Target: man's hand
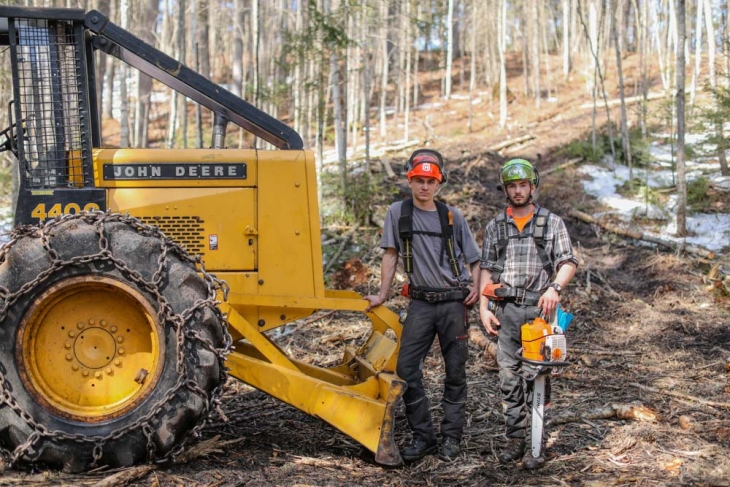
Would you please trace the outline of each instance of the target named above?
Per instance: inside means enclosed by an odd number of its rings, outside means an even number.
[[[473,283],[468,285],[469,293],[467,297],[465,298],[464,303],[465,305],[470,306],[474,304],[478,301],[480,296],[476,285]]]
[[[551,317],[552,313],[556,310],[558,305],[560,302],[560,296],[554,288],[550,287],[542,294],[539,300],[537,307],[542,309],[542,314],[547,321]]]
[[[500,325],[499,321],[496,317],[493,312],[488,309],[488,300],[482,299],[480,302],[480,317],[483,325],[485,329],[489,334],[497,336],[499,333],[498,329]]]
[[[365,312],[369,312],[372,308],[382,305],[386,300],[386,298],[384,298],[379,295],[369,295],[362,298],[369,301],[369,304],[365,311]]]

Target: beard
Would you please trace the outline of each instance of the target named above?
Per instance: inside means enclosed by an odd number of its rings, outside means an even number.
[[[532,194],[531,194],[526,198],[525,198],[524,202],[520,203],[515,202],[508,194],[507,196],[507,200],[510,206],[517,208],[525,207],[526,206],[532,203]]]

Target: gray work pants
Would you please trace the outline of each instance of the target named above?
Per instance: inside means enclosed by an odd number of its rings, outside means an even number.
[[[440,430],[442,437],[461,440],[465,418],[465,406],[467,397],[466,370],[465,366],[468,356],[468,332],[467,307],[460,301],[453,301],[434,303],[418,300],[412,300],[409,307],[402,334],[397,366],[397,373],[407,384],[407,388],[403,396],[408,422],[414,438],[420,437],[428,442],[436,440],[428,402],[422,382],[424,361],[430,350],[435,337],[438,336],[446,372],[442,405],[444,415]]]
[[[529,421],[529,409],[532,403],[532,393],[534,382],[525,380],[523,376],[533,374],[534,368],[530,365],[526,364],[515,358],[515,353],[521,346],[521,325],[530,322],[540,315],[540,309],[535,306],[518,305],[510,301],[499,301],[496,310],[496,316],[500,322],[497,358],[499,368],[500,386],[504,416],[506,425],[506,437],[525,438]],[[546,377],[545,403],[550,402],[550,376]]]

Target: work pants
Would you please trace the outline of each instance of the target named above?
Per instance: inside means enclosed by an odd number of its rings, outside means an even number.
[[[415,438],[419,437],[430,443],[436,440],[428,402],[422,382],[424,361],[430,350],[435,337],[438,336],[446,373],[442,403],[443,413],[443,420],[440,427],[442,437],[461,440],[465,418],[465,406],[467,397],[466,370],[465,365],[468,357],[467,316],[467,307],[460,301],[451,301],[435,303],[412,299],[404,324],[397,366],[397,373],[407,384],[407,388],[403,396],[408,422]]]
[[[534,373],[534,367],[519,360],[515,357],[515,353],[521,346],[521,326],[526,323],[531,322],[540,315],[541,310],[535,306],[519,305],[511,301],[497,301],[496,316],[500,323],[498,342],[497,362],[499,367],[500,387],[502,398],[503,411],[506,425],[506,436],[512,438],[525,438],[527,433],[534,381],[524,379]],[[546,378],[545,404],[550,402],[550,379],[549,374]]]

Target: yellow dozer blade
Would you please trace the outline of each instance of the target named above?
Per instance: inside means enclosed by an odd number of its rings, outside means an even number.
[[[234,350],[226,359],[231,375],[313,416],[320,418],[360,443],[375,454],[375,461],[387,466],[401,465],[402,459],[393,438],[395,404],[405,391],[405,383],[395,375],[396,358],[401,330],[397,315],[383,306],[366,313],[372,323],[372,332],[360,349],[347,348],[341,364],[333,367],[323,368],[292,359],[263,333],[228,304],[222,304],[221,309],[228,319],[231,332],[239,332],[243,339],[234,342]],[[285,305],[295,308],[307,308],[364,311],[367,304],[357,293],[344,291],[328,291],[324,299],[293,299]],[[263,305],[260,297],[250,296],[251,304]],[[393,330],[392,339],[386,335],[388,329]]]

